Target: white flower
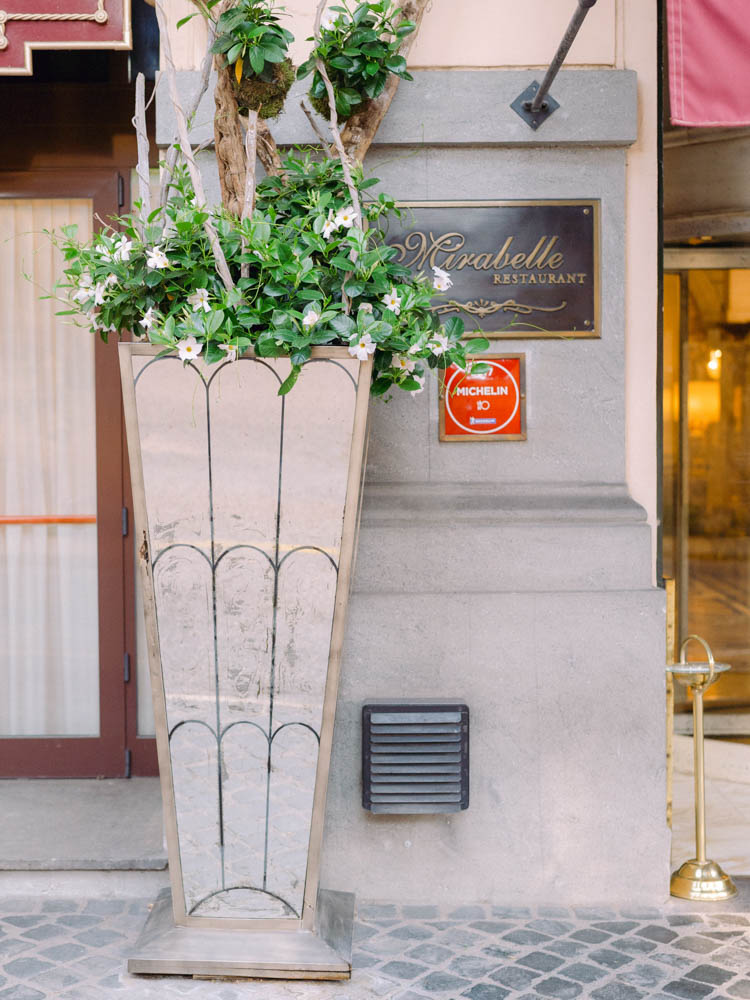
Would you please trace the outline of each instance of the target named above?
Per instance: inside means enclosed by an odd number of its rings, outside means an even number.
[[[91,277],[88,271],[83,271],[79,279],[78,290],[72,296],[73,300],[79,303],[83,303],[90,299],[94,293],[93,285]]]
[[[201,352],[203,345],[197,342],[194,337],[190,336],[178,342],[177,346],[180,360],[186,361],[197,357]]]
[[[416,362],[410,359],[407,355],[399,354],[394,354],[391,362],[391,366],[399,371],[403,371],[410,373],[415,369]]]
[[[219,347],[222,350],[226,352],[226,360],[230,362],[236,361],[237,357],[237,346],[229,344],[220,344]]]
[[[322,30],[328,31],[332,31],[336,29],[337,22],[342,14],[329,10],[328,9],[322,17],[320,26]]]
[[[419,383],[419,388],[411,391],[413,396],[415,396],[423,391],[425,386],[425,380],[424,376],[414,375],[413,374],[412,378]]]
[[[116,274],[112,273],[107,276],[104,283],[105,287],[110,287],[118,284],[118,279]]]
[[[373,314],[373,305],[368,302],[364,302],[366,303],[361,303],[359,307],[359,311],[369,314]]]
[[[123,236],[114,249],[113,258],[115,262],[126,262],[130,260],[130,254],[133,243]]]
[[[187,298],[187,303],[193,307],[193,311],[197,311],[201,309],[207,313],[211,311],[211,307],[208,302],[208,291],[204,288],[199,288]]]
[[[106,260],[113,260],[113,250],[104,242],[99,245],[98,249],[102,257]]]
[[[94,292],[94,299],[95,305],[102,305],[104,302],[105,284],[101,282],[96,285]]]
[[[348,350],[351,355],[361,361],[365,361],[376,350],[376,345],[369,334],[364,334],[356,343],[349,346]]]
[[[396,293],[395,288],[392,288],[389,294],[386,295],[382,301],[386,308],[387,308],[394,312],[397,316],[400,314],[401,298]]]
[[[453,284],[451,279],[449,273],[434,265],[432,269],[434,274],[433,283],[433,289],[440,291],[447,291]]]
[[[441,355],[448,349],[449,345],[447,336],[437,333],[427,345],[434,355]]]
[[[161,269],[169,266],[169,262],[165,253],[159,247],[153,247],[149,252],[147,260],[147,267],[154,269]]]
[[[310,309],[303,318],[302,323],[303,327],[310,329],[319,320],[320,316],[314,309]]]
[[[328,218],[325,222],[322,231],[325,238],[329,239],[333,232],[335,232],[339,227],[338,223],[334,220],[332,211],[330,211]]]
[[[335,223],[337,228],[342,226],[348,229],[351,228],[354,222],[357,217],[357,213],[355,213],[352,206],[350,206],[340,210],[335,218]]]
[[[139,325],[143,326],[146,331],[150,330],[150,329],[156,321],[153,308],[149,307],[141,320],[139,320]]]

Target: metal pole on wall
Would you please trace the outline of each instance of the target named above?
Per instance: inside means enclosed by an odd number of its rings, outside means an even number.
[[[589,11],[598,0],[577,0],[576,8],[564,35],[541,83],[534,81],[518,96],[511,106],[534,131],[560,106],[558,102],[548,96],[548,92],[558,73]]]

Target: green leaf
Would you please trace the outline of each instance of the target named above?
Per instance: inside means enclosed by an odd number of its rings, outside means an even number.
[[[391,72],[398,73],[406,70],[406,59],[402,56],[393,56],[385,60],[385,65]]]
[[[263,52],[256,46],[252,46],[249,50],[248,54],[250,63],[253,70],[256,74],[260,74],[263,70],[265,63]]]
[[[375,379],[372,383],[370,391],[372,395],[377,396],[383,395],[393,384],[392,379],[382,376]]]
[[[230,49],[229,49],[226,55],[227,62],[230,64],[234,64],[240,56],[242,52],[243,47],[242,43],[237,43]]]
[[[344,285],[344,292],[351,298],[361,295],[364,292],[365,284],[359,281],[351,280]]]
[[[328,65],[341,70],[348,71],[352,68],[352,59],[342,55],[340,56],[335,56],[329,60]]]
[[[349,338],[356,328],[356,324],[350,317],[342,313],[334,317],[330,322],[330,326],[345,339]]]
[[[464,332],[464,324],[462,319],[454,316],[447,320],[444,325],[445,332],[448,337],[452,339],[460,339]]]
[[[488,339],[481,337],[469,338],[465,343],[465,346],[467,353],[474,353],[483,352],[489,349],[490,343]]]
[[[278,389],[278,395],[285,395],[293,388],[299,376],[301,369],[298,365],[293,365],[291,372]]]
[[[185,24],[190,21],[193,17],[197,16],[196,12],[182,18],[177,22],[176,27],[178,29]]]

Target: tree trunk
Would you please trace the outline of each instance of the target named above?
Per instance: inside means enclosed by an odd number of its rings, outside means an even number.
[[[384,90],[378,98],[368,101],[361,110],[348,119],[342,133],[342,140],[347,153],[354,162],[362,163],[398,88],[400,80],[397,76],[390,74]],[[415,30],[403,40],[398,53],[406,58],[418,34],[420,25],[426,9],[431,0],[407,0],[403,3],[401,20],[413,21],[416,26]]]

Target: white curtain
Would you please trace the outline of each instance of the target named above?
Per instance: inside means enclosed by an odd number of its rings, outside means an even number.
[[[61,273],[61,256],[42,232],[76,222],[83,239],[90,235],[92,206],[89,200],[0,200],[0,536],[0,736],[98,736],[99,727],[98,593],[96,523],[20,524],[11,522],[26,517],[94,517],[96,513],[96,473],[94,343],[91,335],[53,314],[65,306],[39,297],[50,292]]]

